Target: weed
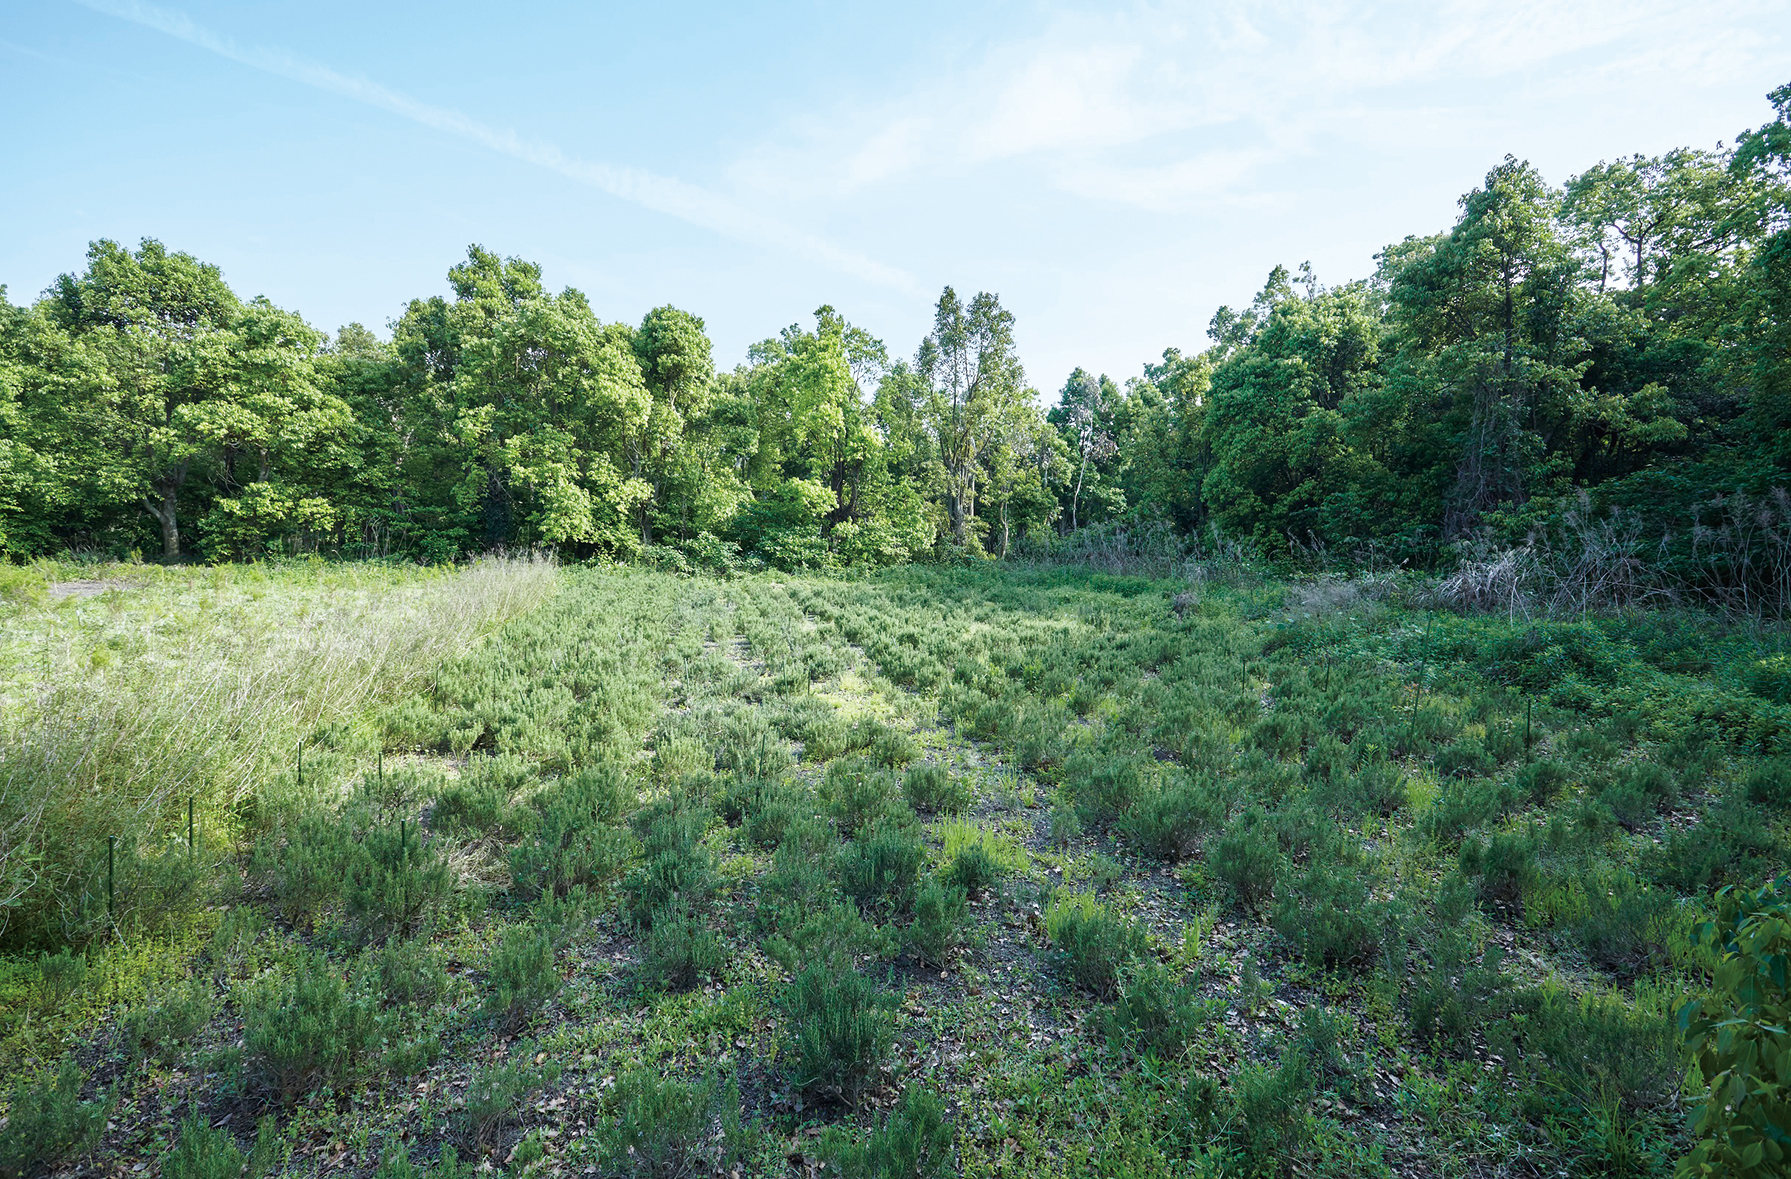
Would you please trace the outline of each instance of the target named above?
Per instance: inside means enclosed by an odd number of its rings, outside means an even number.
[[[1122,971],[1116,1001],[1100,1014],[1099,1025],[1113,1044],[1169,1058],[1181,1055],[1201,1028],[1218,1016],[1217,1003],[1199,1000],[1197,990],[1183,983],[1163,964],[1147,960]]]
[[[835,857],[835,871],[842,891],[868,911],[906,913],[912,909],[915,887],[926,858],[926,849],[916,828],[896,819],[884,818],[841,847]]]
[[[149,1055],[170,1064],[189,1046],[192,1039],[214,1014],[217,1007],[209,978],[196,978],[177,984],[141,1005],[127,1011],[120,1022],[126,1037],[136,1055]]]
[[[1276,836],[1269,818],[1260,806],[1251,806],[1240,813],[1216,840],[1208,855],[1208,863],[1214,875],[1228,886],[1242,907],[1251,908],[1263,905],[1275,896],[1281,865],[1281,857]]]

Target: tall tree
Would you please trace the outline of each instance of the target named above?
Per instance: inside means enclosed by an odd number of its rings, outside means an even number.
[[[1021,396],[1025,378],[1014,348],[1012,316],[992,293],[978,293],[967,306],[948,285],[936,305],[934,329],[921,343],[913,369],[923,387],[922,415],[932,439],[943,477],[943,494],[951,537],[960,548],[972,544],[981,455],[990,438],[993,422],[1004,409]]]

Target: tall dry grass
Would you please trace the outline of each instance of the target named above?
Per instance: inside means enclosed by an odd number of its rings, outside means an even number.
[[[0,746],[0,943],[78,941],[95,934],[94,878],[110,835],[140,859],[183,824],[189,798],[210,818],[225,815],[289,766],[300,738],[418,689],[433,670],[505,621],[543,602],[557,582],[551,557],[492,557],[450,574],[406,573],[370,567],[317,576],[191,572],[185,582],[164,577],[107,596],[106,605],[85,606],[91,620],[74,628],[46,625],[40,669],[21,690],[16,674]]]

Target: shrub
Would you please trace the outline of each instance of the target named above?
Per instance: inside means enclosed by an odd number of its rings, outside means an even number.
[[[510,864],[514,887],[525,899],[548,893],[562,897],[577,887],[599,892],[614,882],[635,849],[635,840],[618,824],[638,800],[636,790],[621,768],[607,762],[577,771],[537,797],[539,816],[532,835],[510,851]]]
[[[244,1027],[244,1051],[249,1083],[289,1102],[317,1086],[338,1084],[364,1072],[379,1048],[379,1030],[371,1003],[349,991],[336,968],[321,954],[307,953],[299,957],[291,970],[246,986],[240,1004]]]
[[[1458,863],[1463,875],[1478,877],[1478,894],[1481,904],[1515,906],[1520,904],[1525,894],[1538,881],[1537,850],[1534,838],[1523,832],[1496,832],[1488,840],[1464,842],[1458,854]]]
[[[40,953],[37,963],[38,981],[40,1000],[44,1008],[52,1010],[58,1008],[86,985],[88,965],[85,957],[65,948],[55,954]]]
[[[1738,1179],[1760,1179],[1785,1173],[1791,1159],[1785,1136],[1791,1124],[1791,1085],[1786,1084],[1787,1027],[1791,1025],[1791,991],[1784,966],[1791,955],[1791,882],[1782,877],[1750,893],[1724,889],[1716,897],[1716,917],[1698,926],[1697,939],[1715,953],[1714,996],[1688,1003],[1678,1015],[1687,1048],[1706,1088],[1698,1102],[1692,1124],[1694,1147],[1680,1165],[1680,1176],[1734,1176]]]
[[[55,1070],[32,1080],[22,1075],[13,1083],[4,1135],[0,1135],[0,1175],[11,1177],[32,1175],[43,1169],[55,1168],[70,1158],[90,1151],[104,1127],[111,1100],[81,1101],[80,1094],[87,1077],[72,1058],[64,1058]]]
[[[1082,825],[1080,815],[1074,806],[1067,802],[1061,801],[1052,807],[1049,817],[1049,836],[1053,847],[1062,848],[1079,838],[1082,832]]]
[[[1182,781],[1166,788],[1149,792],[1137,800],[1132,810],[1120,819],[1121,832],[1145,853],[1161,859],[1177,859],[1193,853],[1206,833],[1220,818],[1220,806],[1211,793],[1192,782]]]
[[[1114,993],[1123,966],[1144,951],[1144,933],[1135,925],[1116,916],[1089,895],[1060,892],[1052,901],[1045,916],[1046,932],[1059,955],[1060,966],[1073,983],[1103,997]]]
[[[1251,740],[1256,748],[1273,757],[1286,759],[1296,756],[1300,750],[1306,733],[1301,719],[1282,709],[1264,716],[1256,722],[1251,731]]]
[[[1256,907],[1274,897],[1280,868],[1281,858],[1273,825],[1261,807],[1252,806],[1240,813],[1214,843],[1208,854],[1208,863],[1214,875],[1228,886],[1242,907]]]
[[[962,779],[951,775],[942,764],[924,763],[910,766],[903,778],[903,792],[911,807],[923,813],[961,813],[969,809],[973,800],[969,785]]]
[[[860,959],[870,955],[885,956],[893,953],[893,939],[889,932],[864,920],[856,905],[828,897],[814,905],[799,908],[785,921],[769,927],[775,931],[765,939],[764,948],[768,956],[793,973],[818,962],[838,971],[851,970]]]
[[[548,932],[532,925],[509,925],[503,931],[488,968],[488,994],[484,1009],[507,1032],[512,1032],[526,1023],[559,992],[563,980],[555,968],[553,947]]]
[[[1460,1047],[1466,1045],[1474,1033],[1482,1027],[1509,988],[1511,980],[1502,970],[1502,951],[1490,944],[1476,960],[1466,937],[1457,930],[1441,931],[1430,941],[1431,967],[1414,978],[1409,998],[1413,1030],[1421,1036]]]
[[[636,1067],[618,1076],[611,1100],[616,1117],[599,1130],[599,1152],[605,1175],[650,1177],[656,1179],[707,1174],[724,1175],[739,1163],[743,1146],[740,1094],[734,1082],[712,1078],[695,1083],[658,1075],[654,1070]]]
[[[446,990],[447,978],[439,953],[429,946],[409,941],[394,941],[386,944],[374,955],[373,964],[382,997],[392,1003],[426,1005],[434,1003]]]
[[[1312,1075],[1301,1053],[1285,1049],[1275,1068],[1254,1064],[1246,1065],[1233,1075],[1229,1097],[1234,1115],[1229,1121],[1228,1138],[1244,1165],[1244,1173],[1260,1174],[1285,1169],[1305,1144],[1309,1133],[1306,1113],[1314,1091]]]
[[[1065,777],[1080,816],[1089,823],[1105,823],[1130,810],[1141,781],[1140,762],[1138,758],[1079,752],[1071,757],[1065,767]]]
[[[744,810],[743,831],[750,843],[767,848],[780,846],[790,839],[802,837],[804,830],[822,825],[818,817],[818,805],[808,790],[797,783],[778,781],[758,784]]]
[[[1649,857],[1653,878],[1683,894],[1697,893],[1711,886],[1758,879],[1777,868],[1784,861],[1784,849],[1757,808],[1731,795],[1708,809],[1694,828],[1671,831],[1664,844]]]
[[[909,1086],[882,1125],[873,1128],[860,1144],[834,1128],[825,1138],[821,1151],[830,1169],[847,1179],[937,1179],[954,1173],[953,1134],[946,1121],[943,1103],[928,1090]]]
[[[1386,760],[1372,760],[1363,765],[1355,775],[1350,798],[1357,812],[1389,817],[1408,804],[1409,794],[1404,774],[1396,764]]]
[[[162,1179],[240,1179],[248,1166],[249,1160],[226,1131],[211,1127],[195,1108],[182,1123],[179,1136],[172,1148],[160,1157]]]
[[[1367,884],[1356,865],[1315,857],[1275,905],[1274,922],[1277,931],[1298,948],[1310,964],[1328,967],[1358,965],[1371,961],[1380,947],[1387,913],[1385,904],[1370,900]]]
[[[926,858],[926,850],[919,834],[912,826],[888,819],[883,819],[840,848],[835,857],[835,869],[842,891],[868,910],[875,909],[887,912],[908,912],[912,907],[915,887]]]
[[[709,815],[674,801],[651,814],[637,818],[643,827],[643,846],[646,862],[631,872],[622,887],[628,896],[631,916],[640,926],[650,927],[657,914],[675,901],[693,910],[708,902],[717,885],[714,854],[700,842]]]
[[[209,979],[192,979],[175,985],[143,1004],[128,1011],[121,1022],[134,1052],[140,1055],[153,1055],[165,1063],[172,1063],[214,1014],[215,1002]]]
[[[1215,1003],[1200,1001],[1194,988],[1184,984],[1161,963],[1147,960],[1123,971],[1117,1000],[1098,1015],[1098,1024],[1116,1047],[1129,1047],[1163,1057],[1175,1057],[1184,1052],[1200,1028],[1217,1016]]]
[[[486,1146],[502,1128],[515,1120],[520,1103],[558,1081],[561,1071],[561,1065],[551,1058],[535,1064],[536,1047],[528,1042],[517,1046],[509,1058],[479,1069],[467,1084],[462,1106],[456,1117],[459,1129],[469,1143]]]
[[[793,1043],[790,1064],[791,1081],[806,1092],[835,1094],[854,1102],[861,1086],[883,1061],[893,1042],[893,1011],[900,997],[882,993],[856,970],[841,970],[817,962],[798,973],[785,993],[782,1005],[790,1020]]]
[[[408,937],[424,925],[454,890],[454,876],[434,843],[424,840],[415,823],[396,827],[380,826],[371,828],[344,859],[342,889],[343,923],[350,943],[361,947],[393,936]]]
[[[963,887],[946,883],[936,879],[929,879],[921,887],[916,896],[913,921],[907,931],[908,944],[922,964],[942,964],[952,949],[962,943],[968,914],[967,895]]]
[[[833,762],[828,766],[821,790],[821,798],[829,813],[837,820],[843,833],[852,837],[890,811],[895,791],[895,781],[892,775],[860,759]]]
[[[1437,752],[1434,763],[1437,773],[1443,777],[1458,777],[1462,778],[1484,776],[1491,773],[1497,766],[1492,753],[1483,745],[1465,741],[1460,741],[1445,747]]]
[[[1514,785],[1523,798],[1533,805],[1543,805],[1552,800],[1570,779],[1566,767],[1555,761],[1544,759],[1529,764],[1521,768],[1514,777]]]
[[[979,840],[966,843],[958,848],[942,874],[944,882],[959,889],[972,896],[980,896],[999,880],[1003,873],[1002,867],[983,842]]]
[[[1749,767],[1741,782],[1743,794],[1752,803],[1775,807],[1791,807],[1791,759],[1777,758],[1758,762]]]
[[[643,948],[642,975],[650,985],[671,989],[688,989],[704,979],[715,976],[726,964],[726,952],[721,940],[696,917],[687,912],[677,911],[656,921]]]

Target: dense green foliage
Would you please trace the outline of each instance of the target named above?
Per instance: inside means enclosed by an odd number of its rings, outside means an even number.
[[[1646,556],[1668,582],[1791,609],[1791,503],[1771,497],[1791,472],[1791,86],[1770,95],[1779,118],[1723,147],[1601,162],[1554,188],[1528,164],[1507,158],[1464,198],[1454,227],[1387,246],[1373,278],[1332,288],[1278,266],[1247,309],[1220,308],[1203,351],[1169,350],[1124,384],[1077,369],[1045,410],[1014,353],[1013,318],[994,295],[942,292],[931,332],[905,361],[829,307],[756,346],[734,371],[717,372],[701,318],[667,306],[633,324],[603,322],[580,292],[545,290],[538,266],[476,247],[448,273],[452,294],[411,300],[385,343],[355,324],[328,338],[262,299],[243,303],[214,268],[147,239],[136,252],[106,240],[26,309],[0,304],[0,553],[146,550],[228,560],[285,552],[404,553],[434,562],[498,546],[548,545],[579,556],[645,557],[674,568],[733,568],[742,557],[787,569],[878,566],[926,555],[1061,548],[1063,532],[1097,548],[1159,529],[1247,546],[1274,560],[1314,551],[1440,564],[1462,545],[1539,545],[1545,566],[1597,547],[1607,564]]]

